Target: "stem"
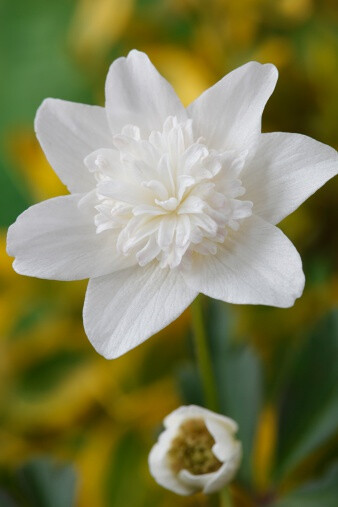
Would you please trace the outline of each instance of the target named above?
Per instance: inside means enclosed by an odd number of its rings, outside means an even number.
[[[220,492],[220,506],[223,507],[232,507],[233,504],[232,503],[231,496],[228,489],[227,488],[223,488]]]
[[[191,305],[192,321],[192,325],[194,334],[195,348],[198,367],[200,374],[203,388],[206,407],[214,411],[219,411],[219,407],[217,390],[210,351],[204,323],[203,314],[202,297],[200,294]],[[230,495],[227,489],[225,488],[219,492],[209,496],[209,501],[210,507],[232,507],[232,503]]]
[[[198,366],[202,382],[206,407],[214,411],[218,411],[218,399],[212,362],[205,330],[201,300],[201,296],[198,296],[192,304],[191,306],[192,318],[192,325],[194,333],[196,354]]]

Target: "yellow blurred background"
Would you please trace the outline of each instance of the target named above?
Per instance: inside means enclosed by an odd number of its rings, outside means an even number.
[[[80,507],[200,506],[207,505],[205,497],[181,498],[163,490],[150,478],[147,467],[147,453],[154,442],[164,416],[184,401],[176,373],[191,360],[191,344],[187,336],[190,325],[189,311],[160,334],[120,359],[107,362],[92,349],[83,331],[81,313],[86,282],[64,283],[27,278],[16,274],[5,251],[6,229],[29,204],[66,192],[46,161],[34,135],[33,122],[35,111],[43,99],[50,96],[84,103],[103,104],[104,81],[110,62],[134,48],[146,51],[159,70],[173,85],[185,105],[229,71],[250,60],[275,63],[280,73],[277,89],[267,105],[263,120],[264,131],[302,132],[337,148],[338,88],[338,8],[335,0],[29,0],[3,0],[0,4],[0,123],[1,145],[0,172],[0,214],[1,234],[0,267],[0,484],[5,487],[8,474],[30,458],[43,455],[74,464],[77,475],[76,505]],[[254,439],[252,490],[266,498],[273,484],[270,472],[275,451],[278,405],[268,388],[278,372],[280,356],[338,304],[337,255],[337,180],[330,183],[283,223],[282,227],[301,253],[307,278],[305,293],[293,308],[287,310],[241,307],[228,308],[234,322],[233,339],[251,346],[264,365],[266,387]],[[315,453],[280,487],[288,489],[317,472]],[[332,431],[317,451],[322,468],[332,460],[332,441],[337,449],[337,438]],[[258,505],[251,494],[234,487],[236,505]]]

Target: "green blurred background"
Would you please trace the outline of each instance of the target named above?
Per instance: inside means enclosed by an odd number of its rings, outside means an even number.
[[[86,282],[64,283],[26,278],[15,273],[5,251],[6,229],[29,204],[66,192],[46,161],[33,133],[34,113],[44,98],[51,97],[93,104],[103,104],[104,79],[111,61],[134,48],[146,51],[161,73],[171,82],[186,105],[226,73],[249,60],[274,63],[281,72],[277,87],[264,112],[263,130],[301,132],[337,148],[338,88],[338,8],[335,0],[0,0],[0,244],[0,505],[6,507],[90,507],[207,506],[209,501],[202,495],[184,499],[160,488],[148,474],[147,455],[156,438],[164,416],[182,403],[203,403],[199,380],[193,362],[189,311],[157,336],[118,360],[106,361],[93,350],[83,332],[81,312]],[[207,301],[205,307],[222,411],[238,420],[244,447],[243,466],[231,490],[235,506],[275,505],[279,507],[338,506],[338,366],[337,181],[332,181],[280,225],[303,257],[307,283],[303,297],[289,310],[260,307],[233,306]]]

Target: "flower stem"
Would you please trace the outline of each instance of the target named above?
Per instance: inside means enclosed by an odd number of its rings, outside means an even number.
[[[196,355],[199,370],[203,387],[206,407],[214,411],[218,411],[218,400],[217,391],[211,357],[204,324],[202,303],[200,294],[191,305],[192,319],[192,325],[194,334]]]
[[[220,492],[220,507],[232,507],[233,504],[232,503],[231,497],[228,489],[227,488],[223,488]]]

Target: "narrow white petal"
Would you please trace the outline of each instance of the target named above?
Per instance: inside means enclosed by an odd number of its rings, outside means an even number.
[[[124,169],[121,163],[120,159],[120,155],[118,151],[114,149],[109,149],[101,148],[89,154],[84,160],[84,162],[89,171],[93,173],[98,173],[105,177],[116,178],[120,178],[123,173]]]
[[[204,256],[194,255],[191,263],[182,274],[190,287],[211,297],[232,303],[245,304],[261,304],[280,307],[288,307],[293,305],[296,298],[301,296],[304,285],[304,277],[300,256],[290,241],[279,229],[255,215],[245,220],[237,232],[231,233],[216,255]]]
[[[114,273],[108,276],[93,279],[89,281],[84,307],[84,326],[89,339],[98,352],[108,358],[115,358],[135,347],[176,319],[192,301],[197,296],[197,292],[188,288],[178,270],[161,269],[155,262],[145,267],[137,266]]]
[[[49,98],[44,101],[37,112],[35,120],[35,128],[37,137],[48,160],[55,172],[72,193],[80,193],[90,191],[95,185],[94,175],[89,172],[84,163],[84,158],[93,151],[99,148],[108,148],[112,146],[112,141],[104,108],[75,103]]]
[[[193,119],[197,135],[203,136],[207,140],[210,147],[226,150],[239,149],[246,149],[249,145],[261,131],[261,116],[266,103],[274,89],[278,75],[277,69],[271,64],[262,65],[256,62],[249,62],[226,75],[223,79],[207,90],[188,107],[188,114]]]
[[[70,280],[83,279],[102,275],[126,267],[126,259],[117,254],[115,246],[116,238],[110,230],[97,235],[93,219],[88,209],[80,210],[78,204],[84,194],[75,194],[51,199],[32,206],[19,216],[17,220],[8,230],[7,243],[8,255],[15,257],[13,268],[20,274],[42,278],[62,280]]]
[[[108,120],[113,133],[120,133],[123,127],[128,124],[136,125],[140,127],[143,134],[148,134],[153,130],[162,130],[162,126],[166,118],[171,115],[175,115],[180,121],[186,118],[185,110],[171,85],[161,76],[145,54],[133,49],[126,58],[122,57],[114,61],[109,70],[106,82],[106,104]]]
[[[260,136],[256,147],[249,155],[240,177],[246,190],[245,197],[254,203],[254,213],[275,224],[291,213],[303,202],[338,172],[338,154],[336,150],[309,137],[300,134],[278,133],[266,133]]]

